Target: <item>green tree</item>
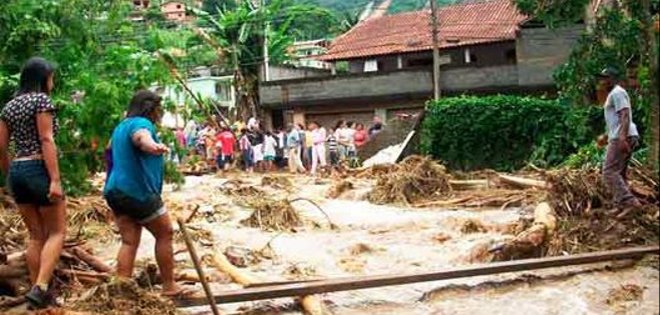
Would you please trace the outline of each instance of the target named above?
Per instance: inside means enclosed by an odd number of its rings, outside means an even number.
[[[315,6],[303,5],[296,5],[290,0],[273,0],[267,1],[262,5],[256,5],[251,1],[239,1],[234,9],[222,8],[218,7],[214,12],[199,12],[200,25],[206,28],[213,40],[218,46],[220,62],[232,68],[234,73],[234,83],[237,93],[237,104],[238,116],[244,119],[258,114],[258,82],[259,74],[265,61],[264,42],[268,42],[268,57],[270,63],[277,64],[289,59],[287,52],[293,41],[295,35],[300,29],[296,27],[296,20],[303,18],[309,21],[315,18],[327,18],[329,13]]]
[[[66,189],[73,194],[84,193],[90,173],[102,169],[102,153],[114,127],[122,117],[132,94],[138,89],[147,88],[156,83],[165,84],[172,82],[169,71],[154,53],[176,49],[184,50],[196,43],[187,40],[193,33],[168,28],[157,22],[146,24],[135,24],[130,20],[131,8],[129,2],[96,0],[10,0],[0,3],[0,40],[4,43],[0,48],[0,105],[8,101],[15,89],[16,78],[24,61],[35,55],[43,56],[56,64],[56,86],[52,97],[58,109],[58,116],[61,126],[57,139],[61,155],[60,163]]]

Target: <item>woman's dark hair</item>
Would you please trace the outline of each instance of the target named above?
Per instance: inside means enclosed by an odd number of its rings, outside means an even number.
[[[344,120],[339,120],[336,125],[335,128],[336,129],[342,128],[340,127],[344,124]]]
[[[18,91],[17,91],[16,95],[20,95],[30,93],[49,93],[48,88],[48,79],[53,74],[55,69],[53,65],[43,58],[37,57],[32,57],[24,65],[21,71]]]
[[[152,114],[154,110],[161,106],[161,97],[155,93],[151,91],[147,90],[141,90],[136,92],[130,102],[127,114],[127,117],[143,117],[149,119],[151,119],[150,115]]]
[[[360,123],[357,123],[356,125],[356,129],[361,127],[363,129],[365,128],[364,124]]]
[[[352,121],[348,121],[347,123],[347,127],[350,128],[355,128],[354,125],[355,123]]]

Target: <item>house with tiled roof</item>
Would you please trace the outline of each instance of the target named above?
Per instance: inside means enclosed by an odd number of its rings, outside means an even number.
[[[279,126],[292,122],[318,121],[325,126],[333,126],[337,120],[342,119],[368,123],[376,114],[386,121],[402,113],[412,113],[420,110],[433,94],[432,71],[433,64],[431,14],[429,10],[417,11],[367,19],[333,41],[325,54],[317,58],[331,64],[331,74],[321,77],[269,81],[260,83],[260,104],[272,115],[272,126]],[[556,66],[564,62],[583,28],[581,24],[551,31],[519,12],[511,0],[486,0],[438,8],[441,89],[443,95],[502,93],[553,93],[555,89],[552,73]]]

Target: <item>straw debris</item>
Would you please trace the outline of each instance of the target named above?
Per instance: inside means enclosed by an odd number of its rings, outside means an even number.
[[[302,220],[288,200],[275,200],[261,196],[258,198],[252,198],[246,201],[246,206],[254,209],[254,211],[248,218],[241,221],[241,224],[251,227],[257,227],[263,230],[272,231],[290,231],[302,225]]]
[[[334,183],[329,189],[326,194],[327,199],[328,198],[335,199],[342,195],[346,191],[354,189],[354,187],[352,183],[346,180],[342,180]]]
[[[402,204],[409,205],[436,197],[450,194],[452,189],[449,183],[450,176],[446,171],[445,167],[427,157],[417,156],[410,156],[392,168],[392,170],[378,177],[376,184],[367,197],[370,202],[377,204],[397,203]]]
[[[261,185],[264,186],[268,186],[277,189],[290,190],[293,186],[293,185],[290,180],[286,177],[282,176],[264,176],[261,181]]]
[[[145,290],[140,288],[135,281],[115,279],[109,283],[101,285],[89,290],[78,300],[72,304],[72,309],[76,311],[89,312],[96,314],[106,314],[111,315],[128,314],[145,315],[158,314],[165,315],[178,314],[177,310],[173,303]]]

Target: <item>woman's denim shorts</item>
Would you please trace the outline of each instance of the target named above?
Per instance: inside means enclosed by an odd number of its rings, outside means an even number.
[[[118,190],[111,190],[104,195],[105,199],[112,210],[117,217],[125,215],[142,224],[146,224],[166,213],[163,202],[160,195],[155,194],[147,196],[144,200],[139,200],[128,195]]]
[[[28,160],[24,161],[15,161],[11,163],[9,174],[9,187],[16,204],[25,204],[41,206],[48,206],[53,204],[48,197],[50,189],[50,179],[43,160]]]

